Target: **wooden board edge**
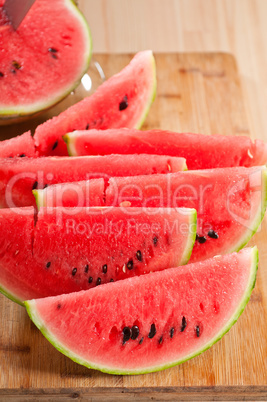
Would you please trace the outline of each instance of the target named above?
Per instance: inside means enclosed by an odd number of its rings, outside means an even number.
[[[198,400],[207,401],[246,401],[267,401],[267,385],[265,386],[228,386],[206,387],[163,387],[127,388],[129,389],[121,388],[102,387],[90,388],[68,388],[64,389],[60,388],[54,389],[28,389],[24,388],[16,389],[2,389],[0,392],[0,400],[3,396],[5,401],[34,401],[38,396],[38,400],[45,400],[54,401],[82,399],[90,397],[90,401],[95,402],[106,400],[106,402],[125,401],[137,401],[141,402],[152,401],[194,401]]]

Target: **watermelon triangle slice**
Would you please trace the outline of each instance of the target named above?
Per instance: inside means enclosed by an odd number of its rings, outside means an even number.
[[[133,129],[120,128],[120,129],[77,131],[65,135],[64,138],[68,148],[69,155],[74,156],[92,155],[125,154],[141,153],[167,155],[185,157],[189,170],[242,166],[248,167],[253,166],[259,166],[267,163],[267,144],[260,140],[252,141],[249,137],[241,136],[228,136],[216,135],[208,136],[200,134],[186,133],[179,133],[162,130],[141,131]]]
[[[21,157],[35,157],[36,155],[34,144],[30,131],[28,131],[23,134],[13,138],[7,140],[1,141],[0,142],[0,157],[2,158]]]
[[[78,181],[93,178],[103,177],[106,182],[110,177],[139,175],[175,172],[187,169],[185,159],[160,155],[117,155],[74,157],[53,157],[31,158],[26,157],[20,158],[0,158],[0,207],[21,207],[35,205],[35,200],[31,191],[37,188],[45,188],[51,184]]]
[[[220,254],[224,254],[239,250],[245,245],[257,230],[264,215],[267,203],[267,170],[265,166],[247,168],[243,167],[235,168],[227,168],[181,172],[164,175],[155,175],[111,178],[103,193],[103,189],[100,182],[92,181],[79,183],[79,187],[84,198],[80,198],[81,205],[92,206],[101,198],[105,206],[130,206],[147,208],[170,207],[175,208],[179,207],[193,208],[197,210],[197,237],[190,261],[195,262]],[[35,193],[37,205],[46,206],[64,205],[73,207],[77,205],[77,199],[70,196],[76,185],[72,182],[63,189],[57,185],[49,187]]]
[[[51,8],[51,0],[36,0],[17,30],[12,27],[3,7],[5,0],[0,0],[0,37],[1,59],[0,80],[1,84],[0,101],[0,124],[7,124],[19,120],[23,117],[36,114],[54,105],[67,95],[79,84],[80,80],[88,69],[92,51],[92,42],[89,27],[84,17],[76,6],[75,2],[71,0],[55,0]]]
[[[100,86],[93,95],[84,99],[66,110],[56,117],[37,127],[34,137],[37,152],[41,155],[68,155],[67,148],[62,136],[71,131],[96,128],[101,129],[122,127],[139,128],[142,124],[155,97],[156,89],[156,72],[155,61],[152,52],[148,50],[137,53],[130,63],[120,72],[110,78]]]
[[[15,301],[21,303],[28,299],[50,296],[92,288],[101,284],[151,272],[175,266],[186,264],[190,258],[196,234],[196,212],[192,209],[153,209],[133,208],[121,210],[120,208],[81,208],[67,209],[58,207],[54,208],[42,209],[35,217],[33,208],[0,209],[0,291]]]
[[[136,374],[157,371],[181,363],[198,355],[213,345],[231,328],[245,308],[255,284],[258,261],[257,247],[244,249],[238,253],[222,256],[181,267],[169,269],[140,277],[135,277],[82,292],[36,300],[27,301],[25,304],[30,317],[43,334],[58,350],[78,363],[88,367],[115,374]]]

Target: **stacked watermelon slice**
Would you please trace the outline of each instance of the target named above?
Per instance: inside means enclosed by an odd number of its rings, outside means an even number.
[[[92,95],[37,128],[33,137],[28,133],[0,144],[0,289],[8,297],[21,304],[25,304],[30,317],[57,349],[79,363],[110,373],[134,374],[159,370],[182,362],[206,350],[227,332],[243,311],[255,284],[258,256],[257,247],[242,249],[258,228],[265,212],[267,196],[267,145],[260,141],[253,142],[247,138],[174,133],[160,130],[138,131],[155,96],[156,82],[154,57],[150,51],[139,52],[122,71],[108,80]]]

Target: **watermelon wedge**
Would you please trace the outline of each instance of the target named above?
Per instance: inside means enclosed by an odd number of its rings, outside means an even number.
[[[243,166],[247,167],[254,166],[259,166],[267,163],[267,144],[260,140],[253,142],[250,138],[243,136],[221,136],[219,135],[207,136],[201,134],[181,133],[160,130],[142,131],[131,129],[112,129],[103,131],[96,130],[84,131],[77,131],[67,134],[63,137],[67,145],[68,149],[69,155],[73,156],[90,155],[105,155],[114,153],[119,154],[159,154],[183,157],[187,160],[188,169],[207,169],[211,168]]]
[[[0,123],[6,124],[21,116],[32,115],[54,105],[79,84],[81,78],[88,68],[92,49],[91,37],[88,24],[72,0],[54,0],[51,8],[51,0],[37,0],[34,4],[17,30],[14,30],[3,9],[4,0],[0,0],[0,46],[1,50],[0,79],[1,90],[0,95]]]
[[[122,127],[139,128],[142,124],[155,97],[156,83],[155,61],[151,51],[144,51],[136,54],[130,63],[119,73],[115,75],[102,84],[93,95],[72,106],[58,116],[37,127],[34,137],[36,148],[40,155],[68,155],[66,145],[62,138],[66,133],[77,130],[96,128],[101,129]]]
[[[80,157],[75,158],[63,157],[23,158],[0,158],[0,207],[18,207],[35,205],[35,200],[31,190],[38,188],[43,188],[50,184],[88,179],[91,177],[103,177],[107,180],[112,176],[128,176],[137,175],[175,172],[186,169],[186,164],[184,158],[179,158],[157,155],[153,156],[149,155],[106,155],[108,156]]]
[[[150,274],[104,285],[87,291],[25,302],[29,316],[44,335],[58,350],[78,363],[105,372],[116,374],[135,374],[151,372],[164,369],[183,362],[196,356],[208,349],[226,333],[236,321],[245,308],[255,284],[258,259],[257,247],[245,249],[238,253],[217,257],[202,262]]]
[[[37,206],[54,206],[59,205],[77,207],[77,200],[74,196],[75,185],[79,187],[81,193],[79,197],[79,205],[93,206],[94,200],[102,200],[100,205],[113,206],[119,206],[123,209],[130,206],[148,208],[169,207],[178,208],[183,207],[196,209],[198,214],[197,223],[197,236],[190,262],[200,261],[218,254],[224,254],[239,250],[246,244],[258,228],[266,210],[267,200],[267,171],[265,167],[237,168],[227,168],[181,172],[166,175],[162,175],[115,178],[111,178],[108,182],[103,193],[103,187],[93,180],[77,184],[70,183],[63,189],[56,185],[35,193]],[[85,194],[90,193],[90,198]]]
[[[10,157],[23,157],[27,156],[30,157],[34,157],[36,156],[34,143],[30,131],[27,132],[19,136],[7,140],[1,141],[0,142],[0,156],[1,158]]]
[[[149,210],[141,208],[131,208],[123,211],[119,208],[91,208],[67,209],[61,208],[43,209],[35,217],[33,208],[0,209],[0,290],[7,296],[20,303],[28,299],[44,297],[73,292],[93,287],[103,283],[127,278],[174,266],[185,264],[189,260],[195,239],[196,231],[196,211],[191,209],[165,209]]]

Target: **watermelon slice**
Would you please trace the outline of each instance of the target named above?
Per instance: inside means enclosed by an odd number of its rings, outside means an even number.
[[[67,144],[69,155],[73,156],[90,155],[105,155],[114,153],[119,154],[159,154],[184,157],[187,162],[188,169],[203,169],[225,167],[245,166],[246,167],[263,165],[267,163],[267,144],[260,140],[253,142],[250,138],[243,136],[221,136],[219,135],[207,136],[199,134],[181,133],[160,130],[142,131],[131,129],[112,129],[103,131],[96,130],[84,131],[75,131],[64,136],[64,139]]]
[[[0,156],[1,158],[10,157],[26,157],[24,156],[32,157],[36,157],[34,143],[30,131],[27,132],[14,138],[8,139],[10,140],[0,141]]]
[[[79,199],[81,205],[93,205],[94,200],[101,199],[101,205],[112,206],[121,206],[122,210],[125,206],[146,207],[183,207],[196,209],[198,215],[197,236],[190,262],[202,260],[218,254],[223,254],[238,250],[246,244],[258,228],[264,215],[267,203],[267,170],[265,166],[248,168],[244,167],[191,171],[162,175],[115,178],[110,179],[104,191],[100,184],[94,183],[94,190],[92,187],[94,180],[82,183],[79,188],[81,192]],[[35,193],[37,205],[43,206],[50,205],[77,206],[77,199],[73,197],[71,202],[71,195],[75,189],[74,184],[69,184],[63,192],[61,187],[56,185]],[[90,195],[90,200],[87,195],[88,191]]]
[[[82,75],[88,70],[92,47],[90,32],[86,21],[72,0],[54,0],[51,8],[51,0],[37,0],[17,30],[14,30],[3,9],[4,0],[0,0],[0,44],[1,52],[0,75],[1,88],[0,97],[0,121],[5,124],[10,120],[14,121],[18,116],[32,115],[55,104],[69,93],[72,89],[78,85]]]
[[[144,51],[138,53],[128,65],[119,73],[115,75],[102,84],[93,95],[72,106],[58,116],[37,127],[34,138],[37,149],[40,155],[68,155],[66,145],[62,138],[66,133],[77,130],[96,128],[101,129],[123,127],[134,127],[139,128],[142,124],[155,97],[156,85],[155,60],[151,51]]]
[[[64,293],[69,293],[93,287],[106,282],[114,281],[174,266],[185,264],[189,260],[196,234],[196,211],[191,209],[165,209],[149,210],[141,208],[133,208],[123,211],[119,208],[92,208],[66,209],[62,208],[42,209],[35,218],[33,208],[22,208],[18,209],[0,209],[0,290],[6,295],[19,303],[28,299],[52,296]]]
[[[137,175],[175,172],[186,169],[186,164],[184,158],[179,158],[157,155],[153,156],[149,155],[106,155],[108,156],[80,157],[75,158],[65,157],[22,158],[0,158],[0,206],[5,207],[18,207],[35,205],[35,200],[31,190],[38,188],[43,188],[50,184],[88,179],[91,177],[105,177],[107,181],[110,176]]]
[[[43,334],[58,350],[78,363],[88,367],[115,374],[136,374],[157,371],[183,362],[198,355],[213,345],[231,328],[245,308],[255,284],[258,260],[257,247],[242,250],[241,252],[215,258],[182,267],[169,269],[140,277],[131,278],[82,292],[43,299],[27,301],[25,304],[30,317]]]

